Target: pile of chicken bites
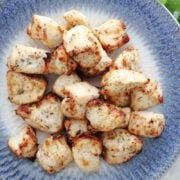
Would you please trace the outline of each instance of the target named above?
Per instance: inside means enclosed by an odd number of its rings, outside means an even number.
[[[129,41],[129,37],[126,31],[125,25],[122,20],[112,19],[97,27],[92,27],[84,15],[76,10],[72,10],[64,14],[64,18],[67,22],[64,26],[47,17],[37,15],[33,15],[32,22],[27,29],[27,33],[31,39],[42,41],[41,42],[50,49],[46,50],[17,44],[12,50],[8,58],[7,64],[9,69],[7,73],[7,79],[9,99],[12,103],[19,105],[15,113],[27,123],[27,127],[23,130],[19,129],[19,133],[8,140],[8,146],[17,157],[33,158],[36,157],[39,164],[43,169],[52,174],[66,167],[74,160],[77,165],[83,170],[90,172],[99,170],[101,154],[107,163],[114,165],[126,162],[138,154],[143,149],[143,143],[139,136],[152,138],[160,136],[163,130],[165,124],[164,115],[157,113],[147,111],[147,109],[163,102],[163,98],[162,91],[157,81],[149,78],[139,70],[139,58],[137,50],[134,46],[130,45],[125,48],[114,61],[107,55],[114,50],[123,46]],[[102,74],[102,78],[100,84],[100,89],[87,82],[81,79],[86,76],[96,76]],[[48,84],[44,76],[53,73],[59,75],[51,88],[51,92],[45,94]],[[48,138],[41,144],[37,145],[36,129],[49,134]]]

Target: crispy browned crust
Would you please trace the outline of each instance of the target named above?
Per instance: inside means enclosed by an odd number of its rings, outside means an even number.
[[[20,116],[24,119],[24,118],[28,118],[32,112],[31,111],[31,110],[28,105],[20,105],[16,111],[16,114]]]

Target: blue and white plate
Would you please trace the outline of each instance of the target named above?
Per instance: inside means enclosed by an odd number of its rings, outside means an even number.
[[[28,0],[1,0],[0,3],[0,91],[0,177],[3,179],[45,179],[43,180],[52,179],[114,179],[157,179],[170,167],[173,161],[178,155],[180,148],[180,93],[180,28],[177,23],[167,11],[155,0],[86,0]],[[127,163],[114,166],[110,166],[102,160],[99,173],[88,174],[82,171],[74,164],[71,165],[58,173],[54,175],[49,175],[39,167],[36,161],[32,162],[26,159],[17,159],[9,150],[7,146],[7,139],[15,134],[24,126],[24,122],[20,118],[16,116],[14,111],[17,107],[8,101],[6,78],[6,61],[11,48],[17,43],[32,46],[43,47],[41,43],[32,41],[26,34],[26,29],[31,20],[32,14],[38,14],[51,17],[59,22],[63,22],[62,14],[71,9],[75,9],[79,10],[86,15],[92,25],[95,26],[111,18],[116,18],[123,19],[127,26],[127,30],[131,40],[128,44],[132,44],[137,47],[140,54],[142,71],[144,71],[146,75],[159,81],[163,89],[165,101],[163,105],[156,107],[153,111],[161,112],[165,114],[166,120],[166,127],[161,137],[156,139],[143,139],[144,143],[143,151],[138,155]],[[38,132],[38,140],[41,144],[43,134]],[[118,50],[110,55],[114,57],[122,50]]]

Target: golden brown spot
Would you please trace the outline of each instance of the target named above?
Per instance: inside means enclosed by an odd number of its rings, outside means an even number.
[[[42,29],[40,25],[38,25],[36,27],[36,31],[38,32],[42,30],[40,29]]]
[[[31,114],[31,111],[28,105],[20,105],[18,109],[16,110],[16,114],[19,115],[23,115],[23,117],[25,117]]]
[[[47,30],[43,29],[43,36],[42,40],[45,41],[47,41],[47,36],[46,31]]]
[[[45,145],[48,146],[50,145],[49,141],[45,141]]]
[[[74,72],[77,67],[77,64],[71,59],[69,59],[67,60],[68,72],[65,74],[69,75],[73,72]]]
[[[20,150],[25,149],[23,148],[27,147],[29,142],[28,143],[28,139],[23,138],[23,140],[21,144],[19,146]]]
[[[117,65],[114,63],[112,63],[111,68],[111,69],[115,70],[119,69]]]
[[[90,100],[87,105],[88,107],[95,106],[99,106],[103,105],[104,101],[97,99],[93,99],[95,100]]]
[[[127,66],[126,60],[125,57],[122,61],[123,66]]]
[[[81,158],[81,162],[83,166],[88,166],[89,164],[89,162],[83,158],[82,160]]]

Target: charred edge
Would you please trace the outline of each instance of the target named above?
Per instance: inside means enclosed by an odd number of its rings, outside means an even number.
[[[163,96],[158,96],[159,103],[163,103],[164,101],[164,100]]]
[[[122,38],[122,43],[125,44],[128,42],[129,42],[130,39],[128,35],[126,33]]]
[[[31,110],[30,110],[28,105],[20,105],[18,109],[17,108],[16,113],[18,116],[20,111],[21,112],[28,114],[28,115],[31,114]],[[21,113],[20,112],[20,114],[21,114]]]
[[[74,72],[76,70],[77,66],[76,62],[73,60],[69,58],[67,61],[67,64],[68,70],[66,74],[69,75],[73,73],[71,72]],[[68,57],[67,56],[67,58],[68,58]]]
[[[49,74],[49,70],[48,66],[49,62],[50,64],[51,58],[53,55],[53,53],[47,52],[46,55],[47,56],[43,58],[43,59],[45,63],[45,73]]]
[[[87,105],[89,107],[96,105],[96,106],[100,106],[105,103],[105,101],[98,99],[92,99],[94,100],[90,100]]]
[[[147,82],[143,83],[146,85],[150,83],[150,79],[148,77]]]
[[[102,146],[102,156],[105,161],[106,157],[106,154],[107,150],[105,146],[103,144]]]

